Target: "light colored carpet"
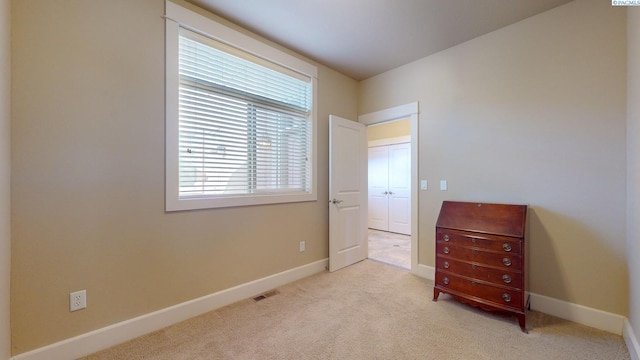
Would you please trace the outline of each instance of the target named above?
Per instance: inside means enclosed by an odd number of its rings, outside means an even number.
[[[279,294],[257,302],[250,298],[87,357],[82,359],[317,359],[484,359],[581,360],[590,359],[625,360],[631,358],[621,337],[535,312],[529,312],[527,316],[528,335],[521,332],[515,317],[485,312],[457,302],[442,294],[438,302],[432,302],[432,283],[400,269],[366,260],[333,273],[324,272],[279,288]]]

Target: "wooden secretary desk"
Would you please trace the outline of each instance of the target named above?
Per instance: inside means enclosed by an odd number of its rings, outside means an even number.
[[[525,311],[525,233],[527,205],[498,204],[444,201],[440,211],[436,226],[436,263],[434,293],[433,301],[437,301],[440,293],[446,293],[460,301],[490,311],[500,311],[515,314],[522,330],[526,333]]]

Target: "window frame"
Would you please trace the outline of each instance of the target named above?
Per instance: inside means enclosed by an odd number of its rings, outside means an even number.
[[[165,127],[165,211],[175,211],[243,206],[311,201],[317,201],[317,67],[211,19],[166,0],[165,21]],[[179,198],[179,120],[178,116],[179,102],[179,89],[178,58],[179,52],[178,41],[180,27],[192,31],[309,77],[312,85],[312,108],[310,113],[311,129],[311,184],[309,192],[299,193],[275,193],[212,195],[193,198]]]

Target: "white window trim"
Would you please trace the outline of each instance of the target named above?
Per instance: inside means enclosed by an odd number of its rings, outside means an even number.
[[[166,66],[165,93],[165,211],[173,211],[242,206],[307,201],[317,201],[317,67],[237,31],[218,23],[213,20],[166,0],[165,44],[166,48],[165,61]],[[313,92],[312,125],[312,168],[311,191],[305,194],[262,194],[219,196],[212,198],[180,199],[178,192],[178,87],[179,82],[178,69],[178,34],[180,26],[237,48],[310,77],[312,81]]]

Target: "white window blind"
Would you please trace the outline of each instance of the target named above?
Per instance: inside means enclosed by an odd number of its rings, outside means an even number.
[[[179,77],[178,121],[178,195],[180,199],[207,198],[230,196],[249,196],[253,194],[285,194],[310,193],[312,185],[312,90],[313,79],[188,30],[180,28],[178,57]]]

